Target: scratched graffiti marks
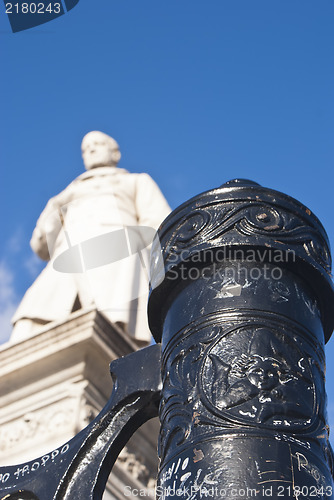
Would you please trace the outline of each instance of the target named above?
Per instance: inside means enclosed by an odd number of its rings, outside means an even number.
[[[21,479],[29,476],[33,476],[43,470],[55,465],[63,460],[63,456],[69,451],[70,447],[69,443],[67,443],[60,448],[54,450],[48,454],[44,455],[36,460],[17,466],[7,466],[2,469],[0,467],[0,487],[4,485],[7,486],[12,486],[17,483]]]

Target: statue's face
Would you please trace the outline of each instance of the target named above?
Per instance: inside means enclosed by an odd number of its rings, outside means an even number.
[[[106,135],[98,132],[91,132],[84,137],[81,147],[82,151],[82,155],[85,167],[87,170],[98,167],[107,166],[116,166],[119,159],[119,150]]]

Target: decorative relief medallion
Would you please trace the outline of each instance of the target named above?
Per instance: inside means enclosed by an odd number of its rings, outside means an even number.
[[[244,327],[234,330],[222,338],[207,350],[203,363],[201,373],[201,391],[205,405],[216,414],[236,423],[250,425],[261,424],[266,427],[285,428],[289,430],[308,427],[312,424],[316,402],[316,396],[312,372],[309,360],[303,354],[296,343],[292,342],[288,336],[267,328]],[[210,385],[207,380],[213,380]]]
[[[169,450],[189,446],[189,442],[196,442],[211,432],[241,432],[254,433],[276,431],[279,435],[296,436],[319,436],[326,427],[326,400],[321,396],[324,392],[323,353],[320,347],[316,352],[314,342],[306,339],[307,332],[294,327],[281,316],[274,317],[264,312],[256,318],[234,321],[230,314],[214,314],[185,328],[166,346],[163,356],[163,386],[160,410],[161,429],[159,447],[159,452],[162,462],[169,458]],[[324,445],[328,440],[328,436],[324,434]]]

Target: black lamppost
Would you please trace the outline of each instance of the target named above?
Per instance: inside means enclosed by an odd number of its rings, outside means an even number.
[[[304,206],[290,197],[246,180],[233,180],[216,189],[199,195],[179,207],[164,222],[159,232],[163,256],[163,263],[157,250],[153,264],[153,288],[149,303],[150,326],[157,342],[162,342],[162,375],[163,387],[160,408],[161,429],[159,450],[161,459],[157,497],[164,498],[248,498],[332,498],[332,454],[328,439],[326,412],[324,343],[328,340],[333,328],[334,297],[330,273],[331,263],[327,236],[319,220]],[[165,277],[161,272],[163,264]]]

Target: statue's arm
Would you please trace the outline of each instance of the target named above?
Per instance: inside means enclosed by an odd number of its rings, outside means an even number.
[[[138,224],[144,226],[149,226],[157,229],[162,222],[169,214],[171,210],[164,196],[155,182],[148,174],[143,173],[138,175],[136,190],[136,205]]]
[[[34,229],[30,243],[32,249],[42,260],[50,260],[52,255],[57,238],[62,228],[62,212],[61,210],[63,198],[62,193],[50,199],[45,207],[38,220]]]

